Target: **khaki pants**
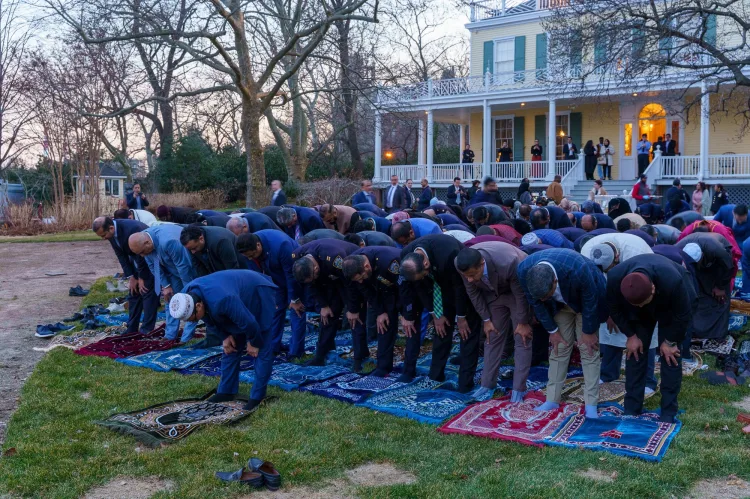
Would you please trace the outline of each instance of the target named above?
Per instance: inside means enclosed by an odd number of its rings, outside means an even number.
[[[567,305],[555,315],[554,319],[559,328],[559,332],[563,339],[568,345],[559,344],[556,354],[553,348],[550,354],[549,363],[549,380],[547,390],[547,400],[557,403],[561,403],[561,393],[567,374],[570,357],[573,347],[573,343],[582,337],[582,315],[575,312]],[[596,406],[598,402],[600,369],[601,360],[598,350],[593,352],[593,355],[589,354],[587,347],[581,345],[579,340],[579,347],[584,375],[585,395],[585,405],[590,406]]]
[[[482,372],[481,386],[492,389],[496,388],[499,368],[503,358],[506,341],[513,341],[516,324],[512,323],[510,308],[515,305],[515,297],[510,294],[503,294],[490,305],[491,319],[498,333],[493,333],[488,336],[484,352],[484,368]],[[530,369],[532,354],[532,340],[528,339],[525,347],[521,336],[515,336],[514,359],[513,390],[520,392],[526,391],[526,384]]]

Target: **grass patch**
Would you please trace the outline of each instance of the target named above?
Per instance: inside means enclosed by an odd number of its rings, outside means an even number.
[[[269,394],[280,398],[234,426],[204,428],[172,446],[150,451],[139,447],[134,439],[96,426],[93,422],[116,412],[132,410],[175,399],[201,396],[216,387],[219,378],[162,373],[123,365],[109,359],[77,356],[70,350],[56,349],[43,358],[23,388],[20,406],[9,424],[5,448],[16,447],[17,455],[0,459],[0,493],[42,497],[75,497],[118,476],[158,477],[175,482],[174,490],[161,492],[158,497],[234,497],[248,493],[246,488],[219,483],[213,475],[216,470],[236,470],[254,455],[274,462],[283,475],[285,487],[322,486],[328,481],[345,479],[345,471],[369,462],[387,462],[418,477],[415,484],[354,488],[363,497],[582,497],[606,498],[684,496],[698,481],[732,475],[750,479],[750,448],[732,403],[750,395],[749,387],[712,386],[695,377],[685,377],[680,400],[683,426],[661,465],[608,454],[557,448],[530,448],[517,444],[457,435],[441,435],[431,426],[299,392],[285,392],[270,387]],[[84,303],[106,303],[110,297],[101,278]],[[592,468],[608,476],[618,472],[612,483],[596,482],[578,473]],[[648,400],[649,407],[658,407],[658,396]],[[246,395],[250,386],[242,384],[240,391]]]
[[[94,241],[102,240],[92,230],[77,231],[43,234],[31,236],[0,236],[0,243],[35,243],[58,242]]]

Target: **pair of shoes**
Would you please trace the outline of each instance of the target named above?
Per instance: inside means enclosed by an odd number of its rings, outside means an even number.
[[[247,470],[244,467],[234,472],[216,472],[215,475],[219,480],[226,482],[239,482],[255,488],[259,488],[263,486],[264,482],[264,478],[262,474],[258,472]]]
[[[65,318],[64,317],[63,322],[73,322],[78,321],[84,318],[84,315],[78,312],[75,312],[71,317]]]
[[[117,296],[119,297],[114,297],[109,300],[110,305],[111,304],[123,304],[127,301],[127,297],[123,296]]]
[[[262,475],[264,484],[269,491],[277,491],[281,485],[281,475],[271,462],[268,462],[258,458],[251,458],[248,462],[248,468]]]
[[[75,287],[71,287],[69,290],[69,296],[80,297],[86,296],[89,294],[89,290],[84,289],[79,285]]]

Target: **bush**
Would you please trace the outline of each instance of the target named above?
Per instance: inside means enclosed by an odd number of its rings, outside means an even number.
[[[157,207],[161,205],[183,207],[195,209],[205,209],[220,208],[225,205],[225,193],[217,189],[207,189],[202,191],[192,192],[164,193],[157,193],[148,195],[150,203],[148,209],[154,213]]]
[[[215,153],[197,130],[190,130],[187,135],[181,138],[177,143],[172,154],[159,162],[154,172],[160,192],[195,191],[216,187],[220,180]]]
[[[351,198],[360,188],[358,181],[347,179],[334,178],[332,179],[307,183],[300,186],[302,192],[297,198],[297,204],[308,206],[313,206],[327,203],[336,204],[345,204],[349,202]]]
[[[264,163],[266,175],[266,184],[270,185],[273,180],[280,180],[285,183],[288,181],[288,174],[281,149],[274,145],[270,145],[265,148],[264,153]]]
[[[100,197],[98,211],[91,199],[77,200],[72,199],[68,200],[61,206],[44,206],[41,214],[42,218],[39,218],[38,203],[29,202],[19,205],[12,204],[8,205],[5,211],[5,224],[0,228],[0,232],[4,235],[32,235],[90,229],[94,218],[103,215],[111,215],[118,207],[119,199],[110,197]]]

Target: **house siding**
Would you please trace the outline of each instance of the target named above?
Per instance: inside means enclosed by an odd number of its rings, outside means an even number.
[[[482,67],[484,59],[484,42],[502,38],[522,36],[526,36],[525,53],[525,65],[527,70],[535,68],[536,54],[536,35],[544,32],[540,23],[536,21],[528,23],[477,30],[471,32],[471,49],[470,59],[471,63],[470,72],[470,76],[479,76],[483,74],[485,69]]]

